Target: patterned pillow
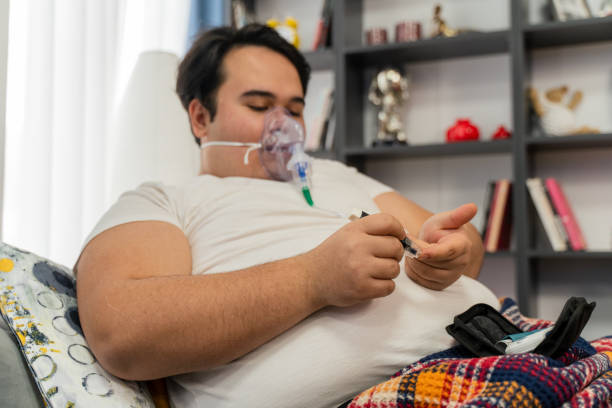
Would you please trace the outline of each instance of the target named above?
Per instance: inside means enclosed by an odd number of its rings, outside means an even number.
[[[124,381],[111,375],[101,367],[88,347],[79,323],[74,276],[69,269],[31,253],[0,243],[0,313],[20,343],[20,349],[47,406],[61,408],[81,406],[86,407],[154,407],[153,399],[141,383]]]

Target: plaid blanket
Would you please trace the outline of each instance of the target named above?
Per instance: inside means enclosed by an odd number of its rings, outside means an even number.
[[[361,393],[348,404],[349,408],[459,407],[472,407],[612,407],[612,335],[589,343],[581,338],[564,354],[557,359],[531,353],[474,358],[464,346],[457,346],[442,352],[430,355],[400,370],[392,378]],[[513,299],[505,298],[502,303],[501,313],[523,331],[533,330],[550,326],[553,322],[527,318],[521,315]]]

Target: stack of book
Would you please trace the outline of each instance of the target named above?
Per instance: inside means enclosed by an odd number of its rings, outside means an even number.
[[[543,181],[541,178],[531,178],[526,181],[527,187],[539,217],[549,241],[554,251],[565,251],[570,250],[577,251],[586,250],[587,246],[580,227],[575,217],[571,207],[558,181],[554,178],[548,178]]]
[[[481,234],[486,252],[495,252],[501,250],[509,250],[510,246],[512,227],[512,183],[508,178],[489,182],[484,205],[486,209],[483,228]]]
[[[324,0],[319,21],[318,21],[313,44],[312,49],[313,50],[329,47],[331,46],[331,40],[332,36],[331,33],[332,27],[333,7],[332,0]]]
[[[306,124],[307,133],[305,143],[305,151],[332,150],[334,141],[335,129],[335,114],[334,91],[331,87],[322,92],[321,97],[322,98],[318,106],[320,107],[318,113],[314,115],[311,121]]]

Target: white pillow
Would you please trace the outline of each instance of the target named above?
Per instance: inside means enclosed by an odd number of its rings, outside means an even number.
[[[88,347],[80,326],[77,307],[75,279],[69,269],[31,253],[0,243],[0,313],[16,337],[29,368],[47,406],[61,408],[80,406],[85,407],[154,407],[153,400],[142,383],[124,381],[111,375],[101,367]]]

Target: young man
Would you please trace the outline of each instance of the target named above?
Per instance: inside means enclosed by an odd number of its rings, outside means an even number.
[[[260,141],[267,112],[283,107],[303,127],[304,98],[310,70],[302,55],[266,26],[252,25],[236,31],[226,28],[210,31],[196,41],[179,68],[177,91],[189,115],[192,131],[201,149],[201,175],[185,186],[171,187],[149,182],[122,196],[91,233],[78,263],[77,289],[81,323],[89,344],[102,365],[118,377],[140,380],[168,377],[171,398],[176,406],[324,407],[337,405],[369,386],[380,382],[406,363],[449,346],[452,340],[443,330],[453,317],[478,301],[498,306],[493,294],[476,281],[484,253],[478,233],[468,222],[477,211],[473,203],[435,216],[385,186],[335,161],[315,160],[312,193],[316,206],[311,208],[290,182],[273,180],[255,151],[247,147]],[[402,258],[405,231],[417,238],[423,247],[419,259]],[[353,221],[337,216],[358,207],[373,215]]]

